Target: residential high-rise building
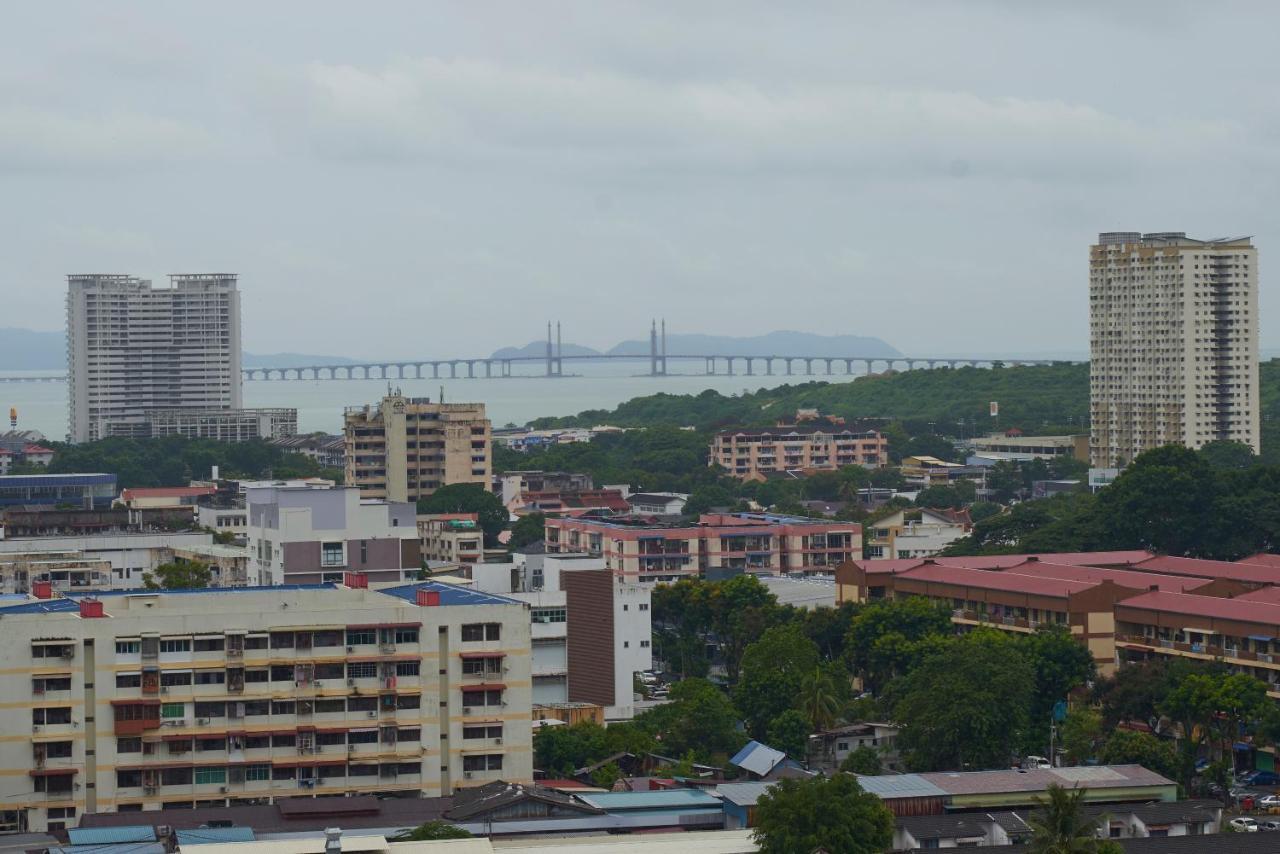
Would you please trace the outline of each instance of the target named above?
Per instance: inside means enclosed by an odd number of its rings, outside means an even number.
[[[110,593],[49,598],[51,591],[0,608],[6,631],[6,669],[0,680],[6,700],[0,718],[0,830],[45,832],[75,825],[85,813],[135,812],[156,818],[166,810],[260,804],[288,798],[372,795],[382,798],[438,797],[498,780],[528,783],[532,777],[529,615],[525,603],[432,581],[373,590],[364,574],[348,573],[341,584]]]
[[[171,275],[169,287],[154,288],[149,281],[125,275],[68,275],[67,318],[71,442],[83,442],[111,436],[150,436],[149,410],[237,410],[241,405],[240,308],[236,274]]]
[[[428,496],[442,486],[461,483],[477,483],[489,488],[491,476],[491,426],[482,403],[432,404],[428,398],[407,398],[396,392],[385,397],[377,404],[347,408],[344,419],[345,483],[359,487],[364,497],[401,501],[414,501]]]
[[[1259,449],[1258,310],[1257,251],[1248,237],[1204,240],[1188,238],[1183,232],[1103,232],[1090,252],[1091,421],[1090,462],[1096,468],[1122,467],[1143,451],[1168,443],[1197,448],[1216,440],[1235,440]]]

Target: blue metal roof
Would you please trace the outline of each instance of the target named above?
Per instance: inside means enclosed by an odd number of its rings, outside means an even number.
[[[729,761],[733,765],[744,769],[759,776],[765,776],[776,766],[786,758],[786,754],[754,740],[749,742],[733,757]]]
[[[71,486],[116,484],[117,478],[116,474],[102,473],[68,473],[60,474],[11,475],[0,476],[0,487],[48,486]]]
[[[945,797],[948,793],[918,774],[902,774],[900,775],[859,775],[857,779],[863,789],[884,799],[926,797]]]
[[[79,612],[79,603],[73,600],[64,598],[56,598],[44,600],[33,600],[20,604],[0,607],[0,614],[26,614],[72,612]]]
[[[289,591],[294,590],[317,590],[336,589],[338,585],[331,582],[311,584],[292,584],[268,586],[162,589],[154,590],[142,588],[121,589],[87,592],[76,592],[65,594],[72,598],[103,598],[117,596],[162,595],[189,595],[234,594]]]
[[[45,849],[50,854],[167,854],[164,843],[153,841],[151,842],[135,842],[57,846]]]
[[[699,790],[684,788],[634,792],[591,793],[578,795],[579,799],[592,806],[609,811],[674,809],[685,808],[722,808],[721,799]]]
[[[69,841],[73,846],[84,845],[96,845],[120,843],[153,842],[157,839],[153,825],[123,825],[125,826],[82,828],[67,830]]]
[[[466,587],[431,581],[427,581],[395,587],[382,589],[378,592],[415,603],[419,589],[440,593],[440,604],[444,606],[510,604],[525,604],[518,600],[493,594],[476,591]]]
[[[217,828],[176,829],[176,836],[179,847],[191,844],[201,844],[235,842],[248,842],[257,841],[252,827],[221,827]]]

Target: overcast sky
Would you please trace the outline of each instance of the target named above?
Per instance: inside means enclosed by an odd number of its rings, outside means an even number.
[[[566,339],[598,347],[645,334],[650,316],[667,316],[669,331],[751,335],[778,329],[878,335],[906,353],[1087,350],[1087,247],[1100,230],[1183,230],[1200,237],[1252,234],[1261,249],[1264,346],[1280,346],[1266,285],[1272,252],[1280,259],[1280,50],[1280,4],[1179,2],[732,2],[274,2],[9,3],[0,26],[0,226],[3,230],[0,325],[60,329],[66,272],[125,272],[161,280],[168,272],[233,271],[241,275],[245,348],[257,352],[295,351],[360,356],[474,355],[537,338],[546,319],[563,319]]]

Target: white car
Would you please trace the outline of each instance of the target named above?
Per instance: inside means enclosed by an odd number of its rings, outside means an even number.
[[[1259,832],[1259,826],[1255,819],[1247,817],[1238,817],[1230,820],[1229,824],[1234,830],[1242,832]]]
[[[1268,809],[1280,807],[1280,795],[1267,795],[1259,800],[1258,804],[1261,808]]]

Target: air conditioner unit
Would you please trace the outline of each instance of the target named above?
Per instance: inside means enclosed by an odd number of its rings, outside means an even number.
[[[196,718],[196,726],[207,726],[210,722],[210,718],[205,717],[203,718]]]
[[[170,689],[166,686],[164,686],[160,688],[160,693],[163,694],[168,694]]]
[[[44,728],[39,724],[31,724],[31,732],[38,732]]]
[[[503,744],[503,738],[501,737],[497,737],[493,740],[496,745],[500,745]]]
[[[464,778],[469,779],[473,778],[473,772],[467,771],[465,772],[464,773]]]
[[[372,718],[378,717],[377,716],[377,712],[372,710],[367,712],[367,717]]]
[[[218,789],[220,793],[225,794],[229,791],[227,786],[222,786]]]
[[[347,653],[352,653],[355,651],[354,646],[348,645],[346,648]]]
[[[313,684],[316,689],[320,689],[322,687],[322,683],[318,680],[313,682]]]
[[[348,747],[348,752],[355,752],[356,750],[356,745],[354,744],[349,744]]]
[[[62,660],[72,660],[74,657],[74,650],[66,650],[61,655]]]
[[[348,678],[347,681],[347,685],[350,686],[355,686],[356,684],[356,679],[354,678]]]

